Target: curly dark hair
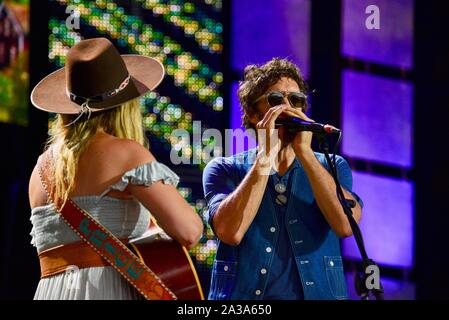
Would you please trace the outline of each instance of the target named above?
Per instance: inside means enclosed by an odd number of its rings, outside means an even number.
[[[252,114],[257,111],[255,107],[254,101],[266,92],[269,87],[277,82],[283,77],[289,78],[297,82],[301,92],[307,93],[308,87],[299,68],[287,59],[278,58],[274,58],[262,65],[251,64],[244,68],[244,80],[239,83],[238,95],[243,113],[242,118],[242,123],[246,129],[252,128],[255,129],[255,126],[251,123],[249,119]],[[307,111],[307,103],[303,111]]]

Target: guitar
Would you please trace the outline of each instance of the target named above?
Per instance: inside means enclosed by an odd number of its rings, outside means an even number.
[[[130,240],[128,246],[141,260],[145,264],[154,272],[175,295],[180,300],[204,300],[203,291],[195,268],[187,249],[164,233],[159,227],[153,225],[140,237]]]

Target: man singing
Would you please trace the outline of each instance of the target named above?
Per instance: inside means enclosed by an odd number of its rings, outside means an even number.
[[[226,158],[217,158],[207,164],[203,176],[204,193],[208,204],[209,222],[219,240],[219,244],[213,268],[209,299],[219,300],[230,299],[271,300],[344,299],[348,297],[341,256],[339,238],[351,236],[353,232],[337,197],[336,188],[323,154],[314,152],[311,148],[312,133],[306,131],[292,132],[282,127],[278,131],[279,143],[277,148],[269,148],[258,139],[259,144],[257,148]],[[245,68],[244,79],[240,84],[238,93],[243,113],[243,125],[269,135],[270,129],[274,129],[276,119],[294,117],[313,122],[304,113],[307,107],[306,84],[298,68],[288,60],[275,58],[261,66],[250,65]],[[354,201],[353,216],[358,223],[361,216],[361,200],[352,191],[352,174],[347,162],[337,155],[336,161],[337,173],[346,199]],[[267,175],[267,164],[272,173]]]

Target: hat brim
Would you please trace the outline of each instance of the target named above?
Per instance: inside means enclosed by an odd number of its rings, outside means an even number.
[[[124,103],[139,97],[146,93],[155,89],[161,82],[165,74],[163,65],[155,59],[150,57],[139,55],[121,55],[126,65],[128,71],[131,77],[130,82],[124,89],[112,97],[100,102],[90,102],[89,106],[92,112],[100,111],[119,106]],[[71,101],[67,93],[66,89],[65,66],[50,74],[40,81],[34,88],[31,94],[31,101],[35,107],[44,111],[63,114],[76,114],[80,112],[80,105]]]

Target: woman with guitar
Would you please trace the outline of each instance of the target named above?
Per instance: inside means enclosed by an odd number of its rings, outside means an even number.
[[[137,98],[157,87],[164,77],[164,68],[158,61],[150,57],[135,55],[120,55],[109,40],[102,38],[82,40],[68,51],[65,67],[50,74],[38,83],[31,94],[32,103],[39,109],[58,114],[50,129],[50,135],[45,152],[40,156],[30,178],[29,197],[31,207],[32,243],[37,248],[41,266],[41,278],[35,294],[35,299],[152,299],[201,298],[202,293],[191,260],[187,268],[194,283],[186,288],[176,287],[166,274],[186,272],[186,268],[178,272],[176,261],[162,261],[168,252],[167,237],[156,237],[161,247],[152,249],[151,264],[145,265],[139,258],[143,258],[136,245],[128,246],[128,239],[141,237],[150,224],[150,211],[160,227],[186,251],[198,242],[202,234],[203,226],[201,219],[177,191],[178,176],[163,164],[158,162],[148,149],[148,143],[143,130],[143,119]],[[196,291],[196,295],[181,295],[189,290]],[[172,269],[164,271],[164,266],[168,266]]]

